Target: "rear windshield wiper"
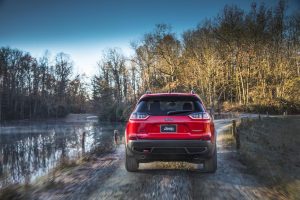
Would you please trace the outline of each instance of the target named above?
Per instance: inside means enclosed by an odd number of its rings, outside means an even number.
[[[171,111],[167,112],[167,115],[171,115],[185,113],[194,112],[191,110],[181,110],[177,111]]]

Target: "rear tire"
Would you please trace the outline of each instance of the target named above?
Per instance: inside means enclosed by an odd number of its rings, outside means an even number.
[[[204,168],[205,172],[212,173],[214,173],[217,169],[217,148],[215,147],[212,157],[204,161]]]
[[[128,155],[127,151],[128,151],[126,147],[125,165],[125,167],[128,172],[134,172],[138,171],[139,164],[136,159],[132,156]]]

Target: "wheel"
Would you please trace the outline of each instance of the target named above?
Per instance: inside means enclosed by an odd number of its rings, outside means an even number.
[[[125,165],[125,167],[128,172],[134,172],[138,171],[139,164],[136,159],[132,156],[128,155],[127,151],[128,151],[126,147]]]
[[[212,157],[204,161],[204,170],[209,173],[214,173],[217,169],[217,148],[215,147]]]

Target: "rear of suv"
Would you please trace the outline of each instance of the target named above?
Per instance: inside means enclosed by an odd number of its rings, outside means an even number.
[[[133,172],[138,170],[139,163],[143,163],[157,161],[184,161],[194,163],[203,163],[205,172],[215,172],[217,168],[217,159],[216,136],[213,120],[207,112],[199,96],[193,93],[168,93],[146,94],[140,98],[127,124],[125,133],[126,147],[126,153],[125,166],[128,171]]]

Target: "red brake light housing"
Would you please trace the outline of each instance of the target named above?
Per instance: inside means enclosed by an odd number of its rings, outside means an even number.
[[[141,120],[145,120],[149,118],[149,115],[146,113],[141,113],[135,112],[131,114],[130,119],[131,120],[138,120],[136,121]]]
[[[206,112],[196,112],[198,113],[193,113],[188,116],[192,119],[210,119],[210,115]]]

